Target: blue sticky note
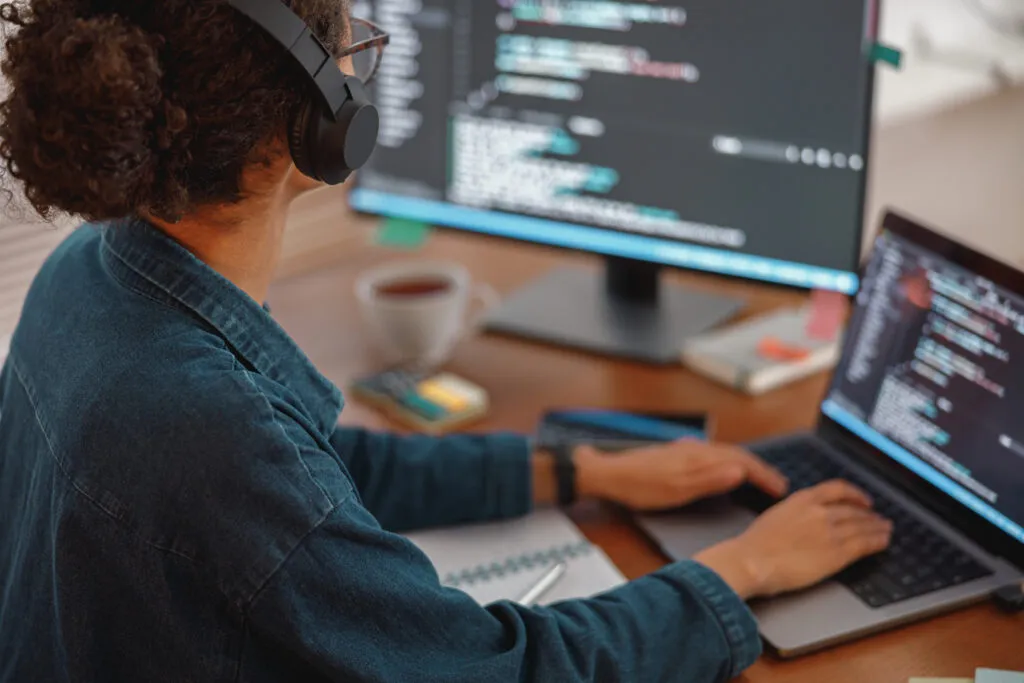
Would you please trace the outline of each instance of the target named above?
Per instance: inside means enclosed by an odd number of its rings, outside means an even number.
[[[1024,683],[1024,672],[1019,672],[1003,671],[991,669],[980,668],[976,670],[975,683]]]

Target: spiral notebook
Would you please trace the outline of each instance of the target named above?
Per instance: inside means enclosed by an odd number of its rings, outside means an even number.
[[[408,536],[432,561],[444,585],[464,591],[482,605],[504,600],[515,600],[534,584],[555,562],[565,561],[567,572],[539,603],[546,604],[568,599],[591,597],[624,584],[626,580],[601,550],[587,541],[573,523],[558,510],[540,510],[522,519],[413,533]]]

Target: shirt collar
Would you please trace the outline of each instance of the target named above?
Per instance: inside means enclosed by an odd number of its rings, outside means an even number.
[[[142,278],[194,313],[213,327],[252,369],[295,392],[322,432],[329,435],[336,425],[343,403],[341,394],[337,387],[321,374],[297,345],[270,315],[268,310],[161,230],[142,220],[132,219],[102,226],[103,240],[109,251],[137,276]]]

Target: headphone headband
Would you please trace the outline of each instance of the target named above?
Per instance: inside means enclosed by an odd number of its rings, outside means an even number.
[[[279,0],[228,0],[229,5],[249,18],[283,46],[310,78],[332,119],[336,120],[338,113],[346,102],[352,99],[350,80],[338,67],[332,54],[301,18]]]
[[[305,21],[279,0],[228,0],[229,5],[246,16],[286,49],[293,60],[300,65],[318,94],[317,98],[305,98],[290,121],[288,133],[289,147],[294,165],[306,176],[334,185],[344,182],[351,174],[367,163],[375,148],[380,125],[379,113],[370,101],[361,81],[342,72],[331,53],[315,35]]]

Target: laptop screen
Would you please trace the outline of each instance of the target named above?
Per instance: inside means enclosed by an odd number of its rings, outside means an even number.
[[[1024,543],[1024,299],[891,231],[883,231],[877,240],[851,322],[844,353],[822,410],[826,415],[1011,536]]]

